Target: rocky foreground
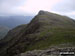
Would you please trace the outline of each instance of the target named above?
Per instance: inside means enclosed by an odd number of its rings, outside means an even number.
[[[27,52],[16,55],[14,56],[55,56],[68,55],[70,56],[75,55],[75,47],[70,47],[62,48],[58,48],[52,47],[52,48],[44,50],[39,50],[27,51]]]

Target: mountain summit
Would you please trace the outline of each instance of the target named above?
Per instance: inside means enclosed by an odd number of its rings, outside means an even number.
[[[38,14],[40,15],[50,13],[47,11],[40,10]]]
[[[64,45],[61,47],[67,46],[65,47],[70,46],[75,46],[74,43],[75,45],[75,21],[68,17],[59,15],[57,14],[52,13],[45,11],[41,11],[38,13],[39,14],[35,16],[30,23],[26,25],[22,25],[15,28],[9,31],[5,38],[0,41],[1,44],[5,44],[2,46],[1,46],[0,50],[2,50],[0,53],[1,56],[7,55],[8,56],[13,56],[17,54],[25,52],[29,50],[40,49],[45,49],[50,47],[51,46],[56,46],[57,44],[57,46],[61,45],[59,46]]]

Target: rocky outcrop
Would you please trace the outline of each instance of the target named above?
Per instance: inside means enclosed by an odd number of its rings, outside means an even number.
[[[52,48],[44,50],[39,50],[27,51],[27,52],[16,55],[14,56],[59,56],[63,54],[66,55],[72,55],[70,54],[75,55],[75,47],[71,47],[61,48],[53,48],[52,46]]]

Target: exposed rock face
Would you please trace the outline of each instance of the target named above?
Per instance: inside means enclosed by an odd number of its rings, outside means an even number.
[[[40,15],[47,14],[49,12],[41,10],[40,10],[38,14]]]
[[[52,48],[45,50],[39,50],[27,51],[27,52],[16,55],[14,56],[61,56],[63,54],[66,55],[75,55],[75,48],[74,47],[71,47],[67,48]],[[61,53],[62,53],[62,54],[61,54]]]
[[[75,41],[75,21],[65,16],[58,15],[53,13],[50,13],[46,11],[40,11],[37,16],[35,16],[29,24],[25,26],[24,25],[16,28],[8,32],[7,37],[6,35],[5,39],[2,40],[1,43],[3,42],[6,43],[0,50],[2,50],[0,53],[1,56],[6,56],[4,55],[9,56],[13,56],[20,53],[25,52],[29,50],[40,49],[45,49],[49,47],[49,46],[62,44],[66,44],[68,43],[73,45],[74,47]]]

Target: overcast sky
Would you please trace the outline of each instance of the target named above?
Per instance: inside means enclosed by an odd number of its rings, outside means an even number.
[[[38,13],[40,11],[38,10],[43,10],[56,13],[64,15],[67,15],[73,18],[75,18],[75,1],[73,0],[0,0],[0,15],[3,15],[1,16],[6,15],[4,16],[9,15],[27,15],[25,16],[30,15],[34,15]]]

